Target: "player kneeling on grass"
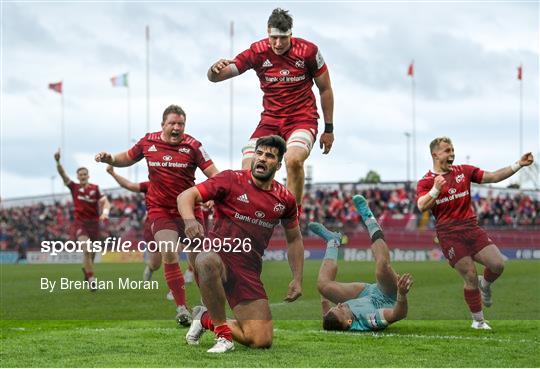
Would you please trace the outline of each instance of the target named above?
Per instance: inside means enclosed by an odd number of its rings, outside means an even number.
[[[233,339],[241,344],[254,348],[268,348],[272,345],[273,333],[272,317],[267,295],[260,277],[262,269],[262,256],[269,243],[275,226],[283,224],[288,247],[288,259],[293,278],[290,283],[285,301],[292,302],[301,296],[304,249],[298,221],[296,201],[290,191],[273,178],[280,167],[286,148],[285,141],[278,136],[266,136],[256,140],[255,159],[250,170],[225,171],[183,192],[178,198],[178,207],[185,224],[185,234],[192,239],[203,239],[205,229],[195,220],[193,210],[198,202],[214,200],[215,221],[209,234],[213,246],[222,243],[223,248],[189,252],[190,260],[196,271],[200,291],[206,307],[198,306],[193,309],[193,322],[186,336],[187,344],[197,345],[204,330],[212,330],[216,335],[216,344],[207,352],[214,353],[223,353],[234,349]],[[237,320],[226,320],[225,299],[229,304]],[[238,245],[239,240],[243,244],[241,252],[231,250],[231,243]]]
[[[309,223],[309,229],[313,232],[327,241],[327,249],[318,276],[317,287],[322,297],[323,328],[327,330],[350,331],[367,331],[382,330],[389,325],[406,317],[408,309],[407,294],[413,282],[410,274],[397,275],[390,265],[390,254],[381,229],[368,206],[364,197],[356,194],[353,199],[357,209],[368,229],[372,242],[371,248],[374,256],[376,265],[375,274],[377,283],[373,284],[360,282],[344,283],[335,281],[337,270],[338,247],[340,246],[341,234],[329,231],[321,223]],[[330,302],[338,304],[334,307],[330,307]]]

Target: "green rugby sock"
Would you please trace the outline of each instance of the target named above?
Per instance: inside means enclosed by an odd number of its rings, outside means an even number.
[[[326,253],[325,251],[324,259],[330,259],[336,261],[337,261],[338,255],[338,249],[336,246],[336,244],[340,244],[335,241],[336,240],[332,240],[327,243]]]

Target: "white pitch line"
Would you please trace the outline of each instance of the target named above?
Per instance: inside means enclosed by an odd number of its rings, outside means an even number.
[[[360,334],[356,332],[336,331],[328,331],[311,329],[309,330],[301,330],[302,332],[311,333],[333,334],[338,335],[354,335],[378,338],[394,337],[401,338],[431,339],[444,340],[462,340],[485,341],[490,341],[502,343],[538,343],[538,340],[514,339],[506,339],[487,337],[465,336],[441,335],[404,334],[392,333],[377,333],[375,332]],[[290,331],[299,332],[299,330],[286,329],[278,328],[274,328],[274,331]]]
[[[402,334],[396,333],[378,333],[376,332],[360,334],[355,332],[341,331],[329,331],[309,329],[305,330],[292,329],[274,328],[274,332],[300,332],[320,334],[349,335],[355,335],[359,337],[388,338],[407,338],[431,340],[460,340],[483,341],[489,341],[501,343],[538,343],[538,340],[514,339],[505,339],[489,337],[467,336],[443,335]],[[140,328],[128,328],[129,331],[158,332],[175,332],[179,330],[175,327],[166,328],[164,327],[142,327]],[[126,328],[119,327],[97,328],[80,327],[75,329],[76,331],[91,332],[103,332],[109,330],[126,330]],[[9,330],[25,331],[29,328],[17,327],[9,328]],[[36,328],[32,328],[29,330],[36,330]]]

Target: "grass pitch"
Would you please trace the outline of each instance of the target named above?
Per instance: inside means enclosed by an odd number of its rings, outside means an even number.
[[[304,275],[304,293],[301,299],[291,304],[282,303],[291,276],[286,262],[265,262],[263,275],[274,318],[274,344],[270,350],[251,350],[237,344],[234,352],[216,356],[205,352],[213,343],[212,332],[206,332],[199,347],[186,346],[183,339],[187,329],[177,328],[174,321],[174,305],[165,299],[167,288],[161,270],[154,274],[160,290],[109,290],[92,293],[84,290],[47,292],[40,289],[40,278],[58,279],[62,276],[78,280],[83,276],[78,265],[1,265],[1,339],[0,362],[2,367],[281,367],[503,367],[539,367],[540,311],[540,263],[532,261],[509,261],[504,274],[494,286],[494,306],[484,311],[493,331],[477,331],[470,329],[469,313],[463,300],[462,283],[456,273],[444,263],[393,263],[397,272],[411,272],[416,280],[409,298],[410,311],[409,318],[377,333],[324,332],[321,328],[319,298],[314,286],[320,261],[307,261]],[[374,282],[374,263],[340,261],[338,280]],[[141,278],[142,264],[101,264],[96,267],[97,278],[115,280],[120,277]],[[199,301],[198,289],[193,285],[188,285],[187,294],[192,305]]]

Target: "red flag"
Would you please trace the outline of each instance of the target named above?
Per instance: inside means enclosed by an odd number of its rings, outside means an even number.
[[[414,61],[412,62],[411,63],[408,68],[408,73],[407,71],[408,76],[414,77]]]
[[[62,94],[62,81],[55,83],[50,83],[48,86],[48,88],[58,93]]]
[[[522,80],[522,66],[521,65],[517,68],[518,72],[517,77],[518,80]]]

